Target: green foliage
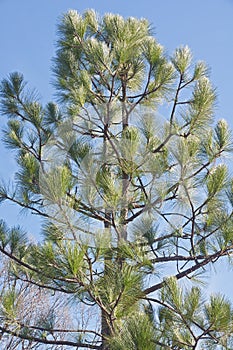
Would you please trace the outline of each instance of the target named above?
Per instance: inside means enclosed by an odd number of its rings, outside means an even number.
[[[108,262],[105,269],[105,274],[101,277],[95,285],[94,288],[95,293],[100,299],[106,309],[113,314],[116,319],[120,319],[130,314],[137,306],[139,301],[143,295],[142,290],[142,274],[126,263],[120,266],[115,262]],[[113,285],[112,281],[115,281]]]
[[[1,98],[3,99],[4,103],[1,108],[2,112],[7,115],[10,116],[15,116],[15,113],[18,112],[18,106],[20,103],[20,97],[26,85],[23,75],[19,73],[16,72],[9,75],[9,79],[4,79],[2,82],[0,93],[1,93]]]
[[[223,296],[219,295],[211,296],[210,303],[205,306],[205,310],[207,318],[207,320],[211,329],[216,331],[226,331],[230,329],[231,329],[232,323],[232,312],[230,303],[223,298]]]
[[[85,246],[80,249],[79,245],[72,245],[68,243],[62,250],[62,252],[65,247],[64,253],[63,251],[64,262],[66,270],[71,276],[76,277],[82,277],[82,268],[84,264],[84,257],[86,252],[85,250]]]
[[[0,225],[0,235],[1,247],[4,249],[8,243],[8,229],[5,222],[1,220]]]
[[[209,330],[210,337],[204,337],[202,344],[203,348],[208,349],[216,348],[216,343],[210,341],[211,337],[226,349],[229,340],[229,336],[232,328],[232,309],[230,304],[222,295],[211,295],[209,303],[205,301],[200,288],[196,287],[192,287],[191,290],[184,293],[178,285],[176,280],[172,278],[167,280],[162,292],[163,307],[160,307],[159,314],[160,328],[163,340],[165,344],[176,347],[179,349],[192,349],[201,337],[201,332],[205,333],[205,329]],[[199,328],[199,335],[195,335],[195,329]]]
[[[57,49],[53,62],[54,82],[58,103],[50,102],[43,107],[34,90],[29,90],[21,73],[11,73],[0,85],[1,113],[9,118],[4,134],[4,141],[7,147],[15,151],[18,168],[13,185],[2,180],[0,187],[0,202],[9,201],[42,218],[42,238],[32,243],[20,227],[9,228],[4,222],[0,222],[0,233],[1,273],[0,331],[3,335],[0,341],[15,341],[11,348],[85,348],[111,350],[158,350],[165,349],[180,350],[232,348],[232,305],[221,295],[205,297],[204,288],[197,284],[197,278],[204,277],[210,272],[209,266],[219,260],[232,255],[233,233],[233,181],[224,156],[232,152],[232,135],[226,121],[222,119],[214,123],[216,92],[209,80],[207,67],[204,62],[194,62],[191,50],[186,46],[178,47],[170,58],[152,35],[151,26],[146,19],[127,18],[113,14],[105,14],[102,18],[92,9],[82,15],[71,9],[59,19]],[[189,284],[183,282],[188,277]]]
[[[18,226],[9,229],[5,223],[5,222],[1,221],[0,228],[0,245],[2,249],[6,249],[8,253],[9,254],[15,256],[19,259],[24,259],[30,249],[26,233]]]
[[[116,184],[117,180],[116,176],[112,173],[110,169],[106,167],[100,168],[96,175],[96,184],[101,192],[102,190],[103,192],[104,200],[106,204],[105,205],[110,208],[113,207],[113,208],[118,206],[121,199],[121,186],[117,187]]]
[[[59,166],[53,169],[52,169],[44,174],[42,172],[40,175],[40,188],[43,193],[43,194],[47,200],[52,202],[53,203],[63,204],[62,203],[62,199],[66,198],[66,195],[70,188],[72,188],[72,178],[70,170],[67,166],[63,165],[65,166]]]
[[[16,148],[17,150],[21,145],[21,140],[23,136],[23,128],[19,121],[13,119],[8,122],[8,129],[10,131],[5,131],[5,142],[8,147],[14,149]]]
[[[216,94],[209,81],[206,77],[202,77],[197,83],[194,89],[192,98],[189,109],[190,127],[190,132],[200,132],[202,128],[204,128],[209,125],[212,121],[214,105],[216,98]]]
[[[18,159],[18,163],[21,169],[20,170],[17,174],[17,176],[19,184],[22,188],[24,190],[28,192],[38,193],[39,191],[39,185],[38,181],[39,173],[39,165],[36,159],[31,154],[22,152]]]
[[[223,189],[227,182],[227,169],[225,165],[221,164],[221,165],[214,167],[211,170],[207,177],[207,186],[208,192],[210,197],[214,196],[218,193]]]
[[[176,50],[173,58],[172,61],[174,65],[178,72],[182,75],[190,68],[190,66],[192,59],[192,54],[190,49],[186,46],[185,46],[177,49]],[[198,75],[199,72],[198,73],[194,73],[194,75]],[[199,68],[199,70],[200,70],[199,66],[197,69]]]
[[[207,76],[208,70],[206,66],[205,62],[200,61],[195,64],[195,65],[193,77],[194,80],[197,80],[204,76]]]
[[[137,349],[154,350],[155,348],[155,330],[153,325],[147,315],[145,315],[141,311],[124,322],[116,334],[109,342],[111,350],[126,350],[124,349],[131,350]]]
[[[219,120],[215,128],[215,138],[218,149],[220,152],[221,150],[230,151],[232,148],[232,142],[231,131],[230,131],[226,121],[224,119],[220,119],[222,120]]]
[[[6,318],[6,320],[11,321],[15,319],[17,314],[17,294],[13,288],[12,290],[8,290],[3,294],[1,296],[1,303],[0,314]]]

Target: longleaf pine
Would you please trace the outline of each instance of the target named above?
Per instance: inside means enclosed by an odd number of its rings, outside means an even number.
[[[191,51],[187,46],[180,46],[169,56],[153,35],[153,29],[146,19],[127,18],[109,13],[101,17],[91,9],[81,15],[73,10],[61,16],[58,27],[57,51],[53,61],[53,83],[56,93],[54,101],[42,104],[36,92],[29,88],[22,74],[16,72],[3,79],[0,86],[1,104],[1,115],[9,118],[4,131],[4,143],[15,155],[18,166],[13,183],[2,181],[0,185],[0,200],[16,204],[22,209],[41,218],[41,235],[32,239],[20,226],[14,227],[2,221],[0,225],[1,282],[0,293],[0,349],[79,349],[112,350],[156,350],[233,349],[233,306],[224,295],[207,293],[206,278],[211,275],[211,267],[221,259],[230,264],[233,250],[233,184],[228,167],[228,160],[232,150],[232,138],[226,120],[215,120],[216,92],[209,79],[207,67],[203,61],[194,62]]]

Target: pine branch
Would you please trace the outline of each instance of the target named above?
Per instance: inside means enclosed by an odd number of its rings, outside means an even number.
[[[187,277],[188,277],[188,275],[202,268],[208,264],[215,261],[220,258],[220,257],[229,255],[232,249],[233,249],[233,245],[232,245],[223,250],[217,251],[217,252],[204,258],[202,261],[197,263],[193,266],[173,276],[178,280],[182,278]],[[143,292],[146,295],[161,289],[164,285],[165,285],[166,281],[164,281],[145,289]]]
[[[10,330],[2,326],[0,326],[0,331],[2,332],[21,339],[31,341],[37,343],[51,345],[59,345],[64,346],[77,347],[91,349],[97,349],[95,350],[101,349],[101,346],[89,344],[87,343],[70,341],[66,340],[51,340],[34,336],[26,335],[19,332],[21,331],[16,331]]]

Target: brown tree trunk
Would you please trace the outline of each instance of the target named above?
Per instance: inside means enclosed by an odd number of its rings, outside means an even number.
[[[102,349],[105,350],[110,350],[107,339],[111,334],[111,329],[109,325],[109,317],[105,311],[101,309],[101,324],[102,344]],[[108,144],[107,146],[108,139],[107,135],[109,126],[109,104],[107,107],[105,119],[104,132],[104,146],[103,150],[105,159],[107,160],[108,148]],[[111,214],[108,209],[105,209],[105,216],[106,220],[104,223],[104,228],[107,229],[111,230],[110,218],[111,220]],[[106,259],[104,262],[104,273],[105,275],[106,267]],[[108,165],[109,164],[104,165],[107,167]]]
[[[110,350],[108,343],[107,338],[110,337],[111,333],[111,329],[108,322],[108,316],[102,309],[101,318],[101,327],[102,341],[102,345],[101,349],[104,350]]]

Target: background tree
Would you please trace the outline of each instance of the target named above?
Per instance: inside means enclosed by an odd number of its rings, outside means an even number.
[[[49,103],[43,108],[34,91],[29,91],[21,74],[13,73],[1,83],[1,112],[10,118],[5,133],[5,144],[15,151],[19,168],[13,185],[1,184],[0,197],[2,201],[8,200],[42,218],[42,236],[37,243],[30,241],[20,227],[9,228],[2,222],[0,229],[0,250],[2,259],[0,326],[2,346],[9,349],[66,349],[71,348],[124,350],[139,349],[230,349],[232,345],[233,310],[229,301],[221,295],[213,295],[208,299],[200,282],[209,270],[208,266],[225,257],[230,259],[233,247],[233,223],[232,218],[233,184],[222,156],[232,150],[231,135],[226,122],[222,119],[213,127],[213,119],[216,94],[208,79],[206,65],[202,62],[193,63],[189,47],[179,47],[170,58],[165,55],[162,48],[153,37],[151,27],[145,19],[123,18],[119,15],[107,14],[101,18],[93,11],[86,11],[83,16],[72,10],[60,18],[59,37],[54,65],[54,82],[57,93],[58,104]]]

